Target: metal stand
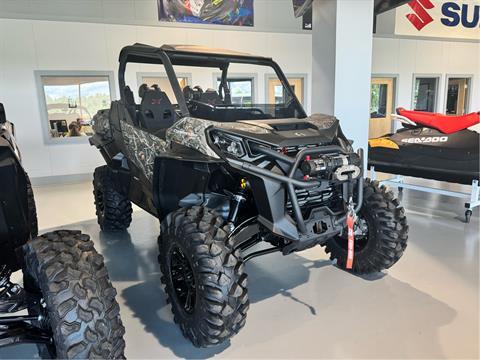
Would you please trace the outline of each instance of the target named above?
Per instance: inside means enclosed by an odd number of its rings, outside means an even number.
[[[420,191],[454,197],[466,199],[470,201],[465,203],[465,219],[466,223],[469,223],[473,213],[473,209],[480,206],[480,188],[478,180],[473,180],[471,186],[471,192],[469,193],[446,190],[424,186],[410,184],[404,182],[404,177],[400,175],[395,175],[393,178],[381,181],[379,182],[383,185],[397,187],[400,192],[405,188]],[[376,180],[376,174],[374,166],[370,168],[371,179]]]

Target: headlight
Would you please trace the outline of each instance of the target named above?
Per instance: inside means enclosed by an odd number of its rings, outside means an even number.
[[[213,144],[224,154],[240,158],[245,157],[246,153],[244,145],[241,139],[239,138],[223,132],[214,130],[210,133]]]

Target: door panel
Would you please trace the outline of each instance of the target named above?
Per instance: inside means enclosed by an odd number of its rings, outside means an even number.
[[[371,93],[370,117],[369,126],[369,138],[373,138],[380,137],[391,132],[392,128],[391,114],[394,112],[394,78],[372,78]]]

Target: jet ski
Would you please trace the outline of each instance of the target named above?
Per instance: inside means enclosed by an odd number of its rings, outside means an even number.
[[[480,179],[479,168],[479,151],[480,135],[474,126],[480,124],[480,113],[473,113],[461,116],[448,116],[441,114],[406,110],[398,107],[397,114],[392,115],[393,119],[401,122],[403,127],[393,134],[387,134],[381,137],[369,140],[368,168],[374,167],[376,171],[399,175],[410,176],[463,184],[472,184],[472,181]]]

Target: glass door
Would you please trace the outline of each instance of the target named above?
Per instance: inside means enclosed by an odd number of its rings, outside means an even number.
[[[370,119],[369,124],[369,138],[375,138],[383,136],[391,132],[392,128],[391,115],[394,111],[394,78],[373,78],[371,85]]]

